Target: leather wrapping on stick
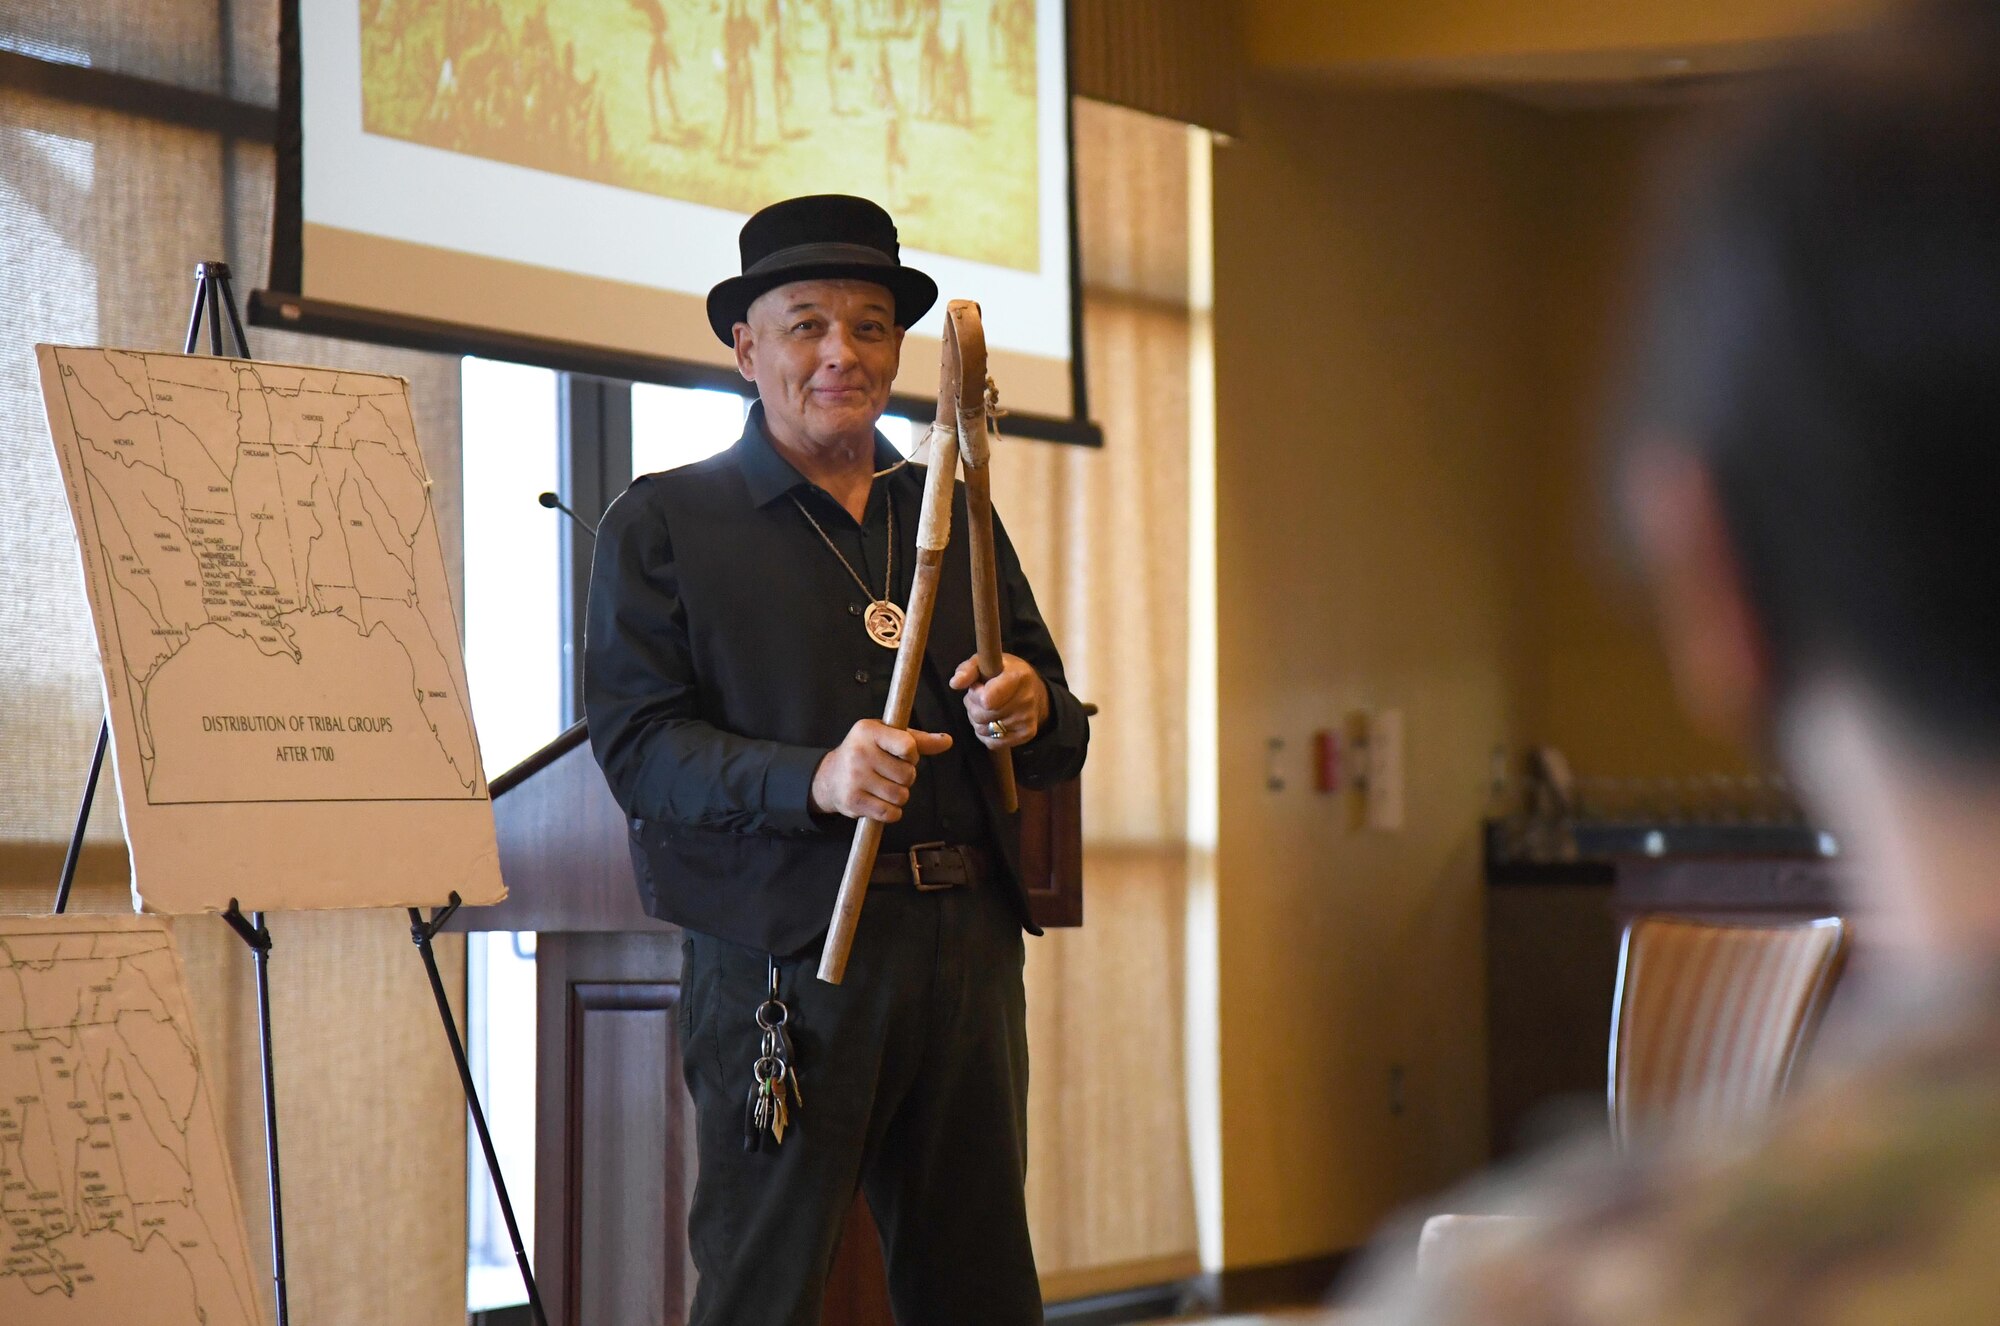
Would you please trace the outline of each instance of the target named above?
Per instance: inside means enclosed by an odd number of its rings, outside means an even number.
[[[916,541],[919,551],[942,552],[949,544],[952,512],[952,498],[959,457],[959,441],[951,430],[937,430],[933,436]]]
[[[961,399],[957,420],[957,432],[960,454],[967,470],[984,468],[990,460],[991,448],[991,434],[989,428],[989,418],[982,391],[976,408],[969,406]]]

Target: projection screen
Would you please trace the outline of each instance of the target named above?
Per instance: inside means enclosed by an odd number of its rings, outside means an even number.
[[[906,261],[930,271],[945,297],[979,300],[1003,403],[1009,410],[1068,420],[1079,413],[1064,0],[306,0],[298,5],[298,192],[293,226],[281,216],[277,273],[294,271],[306,300],[727,370],[734,360],[706,327],[702,298],[715,281],[738,270],[737,231],[748,212],[777,199],[821,191],[871,196],[897,217]],[[934,393],[941,306],[910,331],[898,393]]]

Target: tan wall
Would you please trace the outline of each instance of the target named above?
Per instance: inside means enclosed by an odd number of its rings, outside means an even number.
[[[1582,772],[1659,773],[1729,768],[1736,757],[1699,741],[1680,717],[1634,586],[1616,574],[1602,526],[1594,456],[1600,392],[1624,298],[1640,162],[1666,123],[1660,112],[1549,113],[1469,93],[1337,91],[1265,82],[1250,93],[1243,136],[1215,153],[1220,824],[1217,897],[1222,1263],[1233,1267],[1314,1256],[1360,1243],[1387,1212],[1480,1164],[1486,1153],[1483,916],[1478,836],[1493,749],[1549,739],[1569,749]],[[1380,707],[1404,711],[1407,743],[1407,826],[1396,833],[1356,828],[1350,804],[1310,791],[1304,754],[1313,731]],[[1265,740],[1283,737],[1285,790],[1265,789]]]
[[[1223,1255],[1229,1266],[1302,1258],[1360,1242],[1395,1201],[1475,1165],[1485,1155],[1477,833],[1490,749],[1515,735],[1513,566],[1522,493],[1521,380],[1508,349],[1522,340],[1529,286],[1515,259],[1526,237],[1516,181],[1530,150],[1529,113],[1471,96],[1332,95],[1260,89],[1248,99],[1244,137],[1215,155],[1216,341],[1221,828],[1218,857]],[[1350,829],[1338,802],[1311,792],[1296,758],[1284,792],[1264,789],[1264,740],[1278,734],[1297,753],[1313,730],[1377,705],[1405,712],[1408,748],[1408,829],[1394,835]],[[1405,1111],[1391,1114],[1389,1078],[1401,1065]]]
[[[1610,482],[1600,443],[1630,307],[1646,164],[1674,125],[1674,113],[1655,110],[1565,114],[1541,117],[1533,263],[1538,264],[1532,380],[1540,385],[1529,405],[1531,491],[1522,601],[1527,611],[1519,678],[1523,736],[1564,750],[1577,772],[1627,778],[1741,771],[1747,764],[1741,751],[1703,737],[1682,717],[1648,611],[1606,512]]]

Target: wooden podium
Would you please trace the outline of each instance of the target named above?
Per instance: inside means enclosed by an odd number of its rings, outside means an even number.
[[[534,1268],[551,1326],[675,1326],[685,1322],[694,1287],[685,1224],[695,1176],[693,1112],[681,1075],[678,1010],[682,957],[681,932],[640,910],[624,817],[609,793],[580,723],[492,782],[500,861],[510,897],[494,907],[462,908],[448,927],[457,931],[536,931],[538,998]],[[1045,926],[1082,923],[1080,787],[1070,782],[1043,795],[1022,789],[1023,863],[1037,920]],[[825,1326],[892,1326],[877,1236],[864,1201],[856,1200],[835,1258],[823,1319]]]

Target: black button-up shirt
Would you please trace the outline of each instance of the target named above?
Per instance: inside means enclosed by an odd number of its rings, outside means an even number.
[[[743,461],[754,499],[773,490],[785,495],[779,501],[805,525],[807,512],[867,586],[865,595],[852,574],[840,573],[847,582],[846,609],[853,628],[824,643],[830,666],[844,667],[851,660],[854,683],[867,691],[873,716],[880,717],[886,703],[896,652],[872,642],[864,623],[869,602],[883,594],[899,606],[909,603],[916,560],[914,540],[921,510],[921,485],[879,480],[872,488],[860,523],[825,490],[807,481],[769,445],[746,449]],[[926,843],[984,842],[986,832],[979,791],[967,761],[987,758],[982,747],[959,738],[947,753],[923,761],[901,820],[884,828],[882,847],[893,852]],[[953,692],[927,668],[915,694],[910,726],[932,732],[952,732],[952,712],[963,713],[963,692]],[[896,466],[902,459],[879,434],[876,440],[876,469]],[[828,565],[839,570],[839,559],[814,536]],[[893,509],[897,548],[890,568],[890,514]]]
[[[885,573],[890,510],[895,516],[894,601],[908,603],[925,470],[911,465],[876,480],[860,523],[778,454],[765,433],[759,405],[734,448],[709,460],[637,480],[605,515],[596,545],[586,631],[584,700],[592,744],[616,799],[630,818],[648,910],[670,921],[777,952],[795,951],[825,927],[853,824],[842,817],[812,814],[809,788],[820,761],[859,719],[882,716],[896,653],[871,641],[862,618]],[[954,737],[952,752],[922,762],[904,817],[883,835],[890,850],[928,841],[994,845],[1011,865],[1016,829],[997,808],[990,764],[947,677],[973,650],[962,485],[911,722]],[[1004,648],[1032,665],[1050,690],[1050,714],[1034,740],[1014,750],[1019,780],[1032,788],[1076,776],[1087,749],[1088,727],[1004,529],[995,519]],[[796,498],[870,587],[867,596],[800,512]],[[901,459],[878,433],[876,466],[885,470]]]

